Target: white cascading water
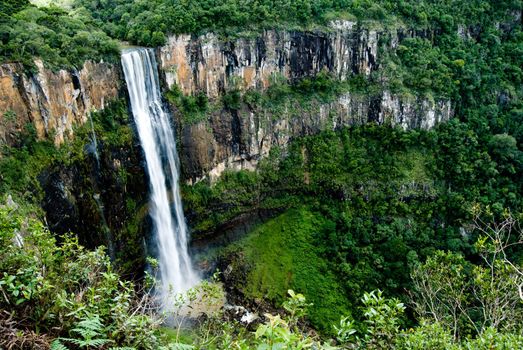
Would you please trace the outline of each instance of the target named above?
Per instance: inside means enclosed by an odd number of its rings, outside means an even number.
[[[179,187],[178,159],[175,140],[168,113],[164,110],[160,90],[156,60],[153,50],[141,48],[124,51],[121,58],[125,77],[129,93],[132,111],[142,147],[144,151],[148,176],[150,183],[150,198],[151,206],[150,211],[157,245],[160,277],[162,287],[160,291],[164,308],[170,308],[169,296],[186,291],[197,283],[199,278],[192,265],[188,251],[188,232],[183,211]]]

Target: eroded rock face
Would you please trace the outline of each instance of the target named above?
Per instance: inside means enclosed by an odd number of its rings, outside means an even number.
[[[215,100],[232,88],[242,91],[253,89],[263,90],[270,85],[275,77],[292,81],[311,76],[325,70],[338,79],[344,80],[355,74],[368,76],[379,69],[379,45],[384,45],[384,49],[394,49],[403,38],[418,36],[430,38],[431,32],[418,32],[401,29],[386,33],[364,28],[351,21],[333,21],[329,31],[315,32],[281,31],[267,30],[255,38],[243,38],[230,41],[223,41],[213,34],[196,37],[184,35],[170,37],[167,45],[159,49],[159,62],[168,88],[177,85],[186,96],[204,92],[211,100]],[[397,125],[405,129],[419,128],[428,129],[440,122],[446,121],[454,114],[449,100],[433,101],[414,96],[395,96],[385,89],[381,93],[372,95],[346,93],[329,103],[312,103],[306,107],[290,102],[277,114],[255,107],[243,104],[239,110],[224,109],[212,112],[207,120],[194,125],[184,124],[178,118],[182,165],[186,180],[192,183],[208,176],[213,182],[227,169],[255,169],[259,160],[268,154],[273,146],[285,147],[292,138],[317,133],[323,130],[371,122],[382,124]]]
[[[255,37],[223,41],[213,33],[198,37],[183,35],[169,37],[168,44],[158,50],[160,67],[167,87],[178,86],[187,95],[203,92],[212,100],[217,100],[227,89],[238,88],[243,91],[251,88],[263,90],[277,77],[291,81],[314,75],[325,69],[342,81],[356,74],[367,76],[379,69],[380,38],[392,49],[405,37],[430,35],[400,30],[394,33],[384,33],[371,29],[366,29],[351,21],[333,21],[330,30],[310,32],[268,30]],[[333,103],[314,103],[306,108],[290,103],[277,115],[256,107],[244,105],[238,110],[224,109],[210,113],[206,121],[193,125],[181,123],[178,114],[174,113],[179,129],[180,155],[186,180],[195,181],[207,176],[215,180],[225,169],[254,169],[259,159],[267,155],[273,146],[284,146],[293,138],[343,126],[371,122],[399,125],[404,128],[430,128],[439,122],[448,120],[453,112],[449,101],[431,101],[412,96],[397,96],[384,91],[377,96],[350,94],[340,95]],[[28,122],[33,124],[39,137],[52,137],[58,145],[73,134],[74,126],[85,122],[90,110],[103,108],[105,103],[117,97],[122,84],[120,67],[104,63],[86,62],[80,71],[61,71],[54,73],[44,68],[42,63],[37,61],[37,74],[24,73],[21,64],[5,64],[0,66],[0,141],[9,144],[16,139],[16,135]]]
[[[293,137],[315,134],[323,130],[332,130],[342,126],[347,126],[372,122],[380,124],[398,125],[405,129],[423,128],[428,129],[441,122],[449,120],[453,114],[450,101],[431,101],[417,97],[398,97],[386,92],[376,97],[345,94],[333,102],[324,104],[312,103],[306,107],[290,103],[277,115],[245,105],[239,110],[222,110],[211,114],[210,120],[193,125],[181,126],[181,143],[182,149],[180,153],[186,178],[191,183],[208,176],[214,182],[226,169],[241,170],[254,170],[261,158],[266,157],[273,146],[285,147]]]
[[[24,72],[22,65],[13,63],[0,65],[0,142],[11,143],[15,134],[24,128],[27,123],[32,123],[35,128],[38,137],[52,136],[56,144],[60,144],[68,137],[73,136],[73,125],[85,123],[90,111],[104,108],[105,103],[118,97],[121,83],[119,67],[105,63],[86,62],[80,71],[71,71],[61,70],[55,73],[45,68],[41,61],[34,61],[38,70],[35,74]]]
[[[204,91],[211,99],[217,97],[225,90],[232,87],[243,89],[254,88],[262,89],[268,87],[276,74],[292,80],[314,75],[324,69],[330,71],[340,79],[344,79],[353,74],[363,74],[368,75],[377,68],[377,60],[379,32],[360,28],[355,23],[346,21],[338,21],[332,23],[332,32],[264,31],[259,37],[252,39],[243,38],[232,41],[222,41],[213,33],[198,37],[187,35],[171,36],[166,45],[160,49],[160,64],[169,87],[175,84],[186,94],[193,94]]]

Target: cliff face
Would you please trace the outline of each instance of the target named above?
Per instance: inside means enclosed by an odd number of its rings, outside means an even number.
[[[363,74],[368,75],[377,68],[378,41],[380,34],[376,31],[358,28],[354,22],[333,22],[332,32],[265,31],[259,37],[252,39],[238,39],[234,41],[221,41],[214,33],[194,38],[188,35],[183,35],[170,37],[166,46],[160,48],[160,64],[165,74],[166,83],[169,87],[175,84],[186,94],[192,94],[203,91],[211,98],[217,97],[225,90],[232,87],[244,89],[255,88],[261,89],[269,86],[273,75],[278,74],[292,80],[314,75],[324,69],[328,70],[340,79],[345,79],[352,74]]]
[[[66,164],[58,163],[43,171],[38,178],[43,194],[43,198],[40,204],[46,213],[46,223],[51,231],[58,234],[73,232],[78,236],[81,244],[89,248],[105,245],[111,258],[116,259],[120,269],[131,276],[139,276],[144,267],[145,248],[143,243],[149,231],[146,220],[147,212],[147,182],[143,168],[143,162],[140,145],[134,142],[118,147],[101,142],[98,144],[99,160],[91,153],[83,159]]]
[[[239,110],[223,110],[212,113],[209,121],[180,127],[182,149],[180,153],[186,178],[191,183],[207,175],[213,182],[227,169],[239,170],[243,169],[254,170],[260,159],[267,155],[273,146],[285,147],[293,137],[315,134],[323,130],[334,129],[338,127],[373,122],[399,125],[406,129],[420,128],[429,129],[438,123],[450,119],[453,112],[449,101],[433,102],[415,97],[398,97],[386,92],[374,97],[346,94],[330,104],[312,103],[305,108],[297,103],[289,103],[276,115],[244,104]]]
[[[256,38],[223,41],[213,34],[197,37],[185,35],[170,37],[167,45],[159,50],[160,63],[167,87],[178,86],[185,95],[192,95],[203,92],[213,101],[229,89],[244,91],[251,89],[263,90],[270,85],[275,76],[283,77],[289,81],[312,76],[324,70],[342,81],[356,74],[368,76],[379,69],[379,44],[394,49],[403,37],[431,34],[400,30],[393,33],[384,33],[362,28],[352,22],[338,21],[332,23],[331,30],[322,32],[266,31]],[[239,110],[222,109],[212,112],[209,119],[196,124],[185,124],[179,119],[179,130],[181,142],[181,156],[186,179],[190,182],[209,176],[214,181],[225,169],[254,169],[260,158],[268,154],[272,146],[285,146],[292,137],[307,135],[342,126],[372,122],[398,125],[404,128],[430,128],[440,122],[448,120],[453,114],[450,101],[432,101],[413,96],[396,96],[383,89],[379,94],[347,93],[328,103],[310,103],[305,107],[289,101],[278,113],[269,112],[258,107],[243,103]]]
[[[23,67],[19,64],[4,64],[0,66],[0,141],[8,144],[13,141],[16,132],[22,130],[27,123],[32,123],[36,130],[38,137],[52,136],[56,144],[60,144],[68,137],[73,136],[73,125],[85,123],[89,112],[95,109],[102,109],[107,102],[118,97],[121,84],[119,67],[105,63],[86,62],[80,71],[69,71],[61,70],[56,73],[44,68],[42,61],[36,61],[37,73],[33,74],[24,72]]]
[[[32,125],[40,138],[47,137],[57,143],[70,142],[76,153],[83,152],[84,157],[73,157],[69,161],[55,160],[38,175],[39,189],[29,189],[37,193],[34,198],[41,198],[40,204],[46,215],[46,223],[53,232],[59,234],[74,232],[82,244],[90,248],[104,244],[121,269],[130,275],[139,275],[143,269],[145,252],[143,244],[147,209],[147,180],[144,173],[141,149],[138,140],[132,138],[132,118],[128,117],[126,104],[119,99],[123,96],[121,69],[118,65],[103,63],[86,62],[80,70],[51,72],[39,61],[35,61],[37,69],[34,74],[25,72],[21,64],[0,64],[0,147],[4,144],[16,146],[19,139],[18,133],[28,124]],[[104,109],[92,123],[96,126],[97,142],[93,141],[93,130],[86,138],[85,129],[74,138],[75,127],[87,122],[91,111]]]
[[[159,63],[166,84],[169,88],[176,84],[186,96],[203,92],[212,100],[217,100],[228,90],[266,89],[276,79],[298,80],[326,70],[341,81],[358,74],[368,77],[379,69],[380,44],[393,49],[402,38],[426,33],[402,32],[386,33],[363,28],[352,22],[335,20],[329,30],[313,32],[267,30],[256,37],[225,41],[213,34],[196,37],[184,35],[170,37],[166,46],[159,49]],[[185,176],[188,181],[196,181],[205,176],[216,178],[225,169],[254,168],[261,157],[265,156],[273,145],[284,146],[293,137],[315,133],[325,129],[367,122],[398,124],[405,128],[429,128],[442,121],[448,120],[453,114],[449,101],[431,101],[412,96],[395,96],[383,90],[379,95],[347,93],[328,103],[313,103],[306,108],[289,102],[277,115],[256,106],[243,104],[239,110],[224,109],[210,113],[208,119],[197,124],[185,124],[178,120],[181,155]],[[42,62],[36,61],[37,73],[25,73],[19,64],[4,64],[0,66],[0,143],[12,144],[16,139],[16,135],[28,122],[33,125],[39,137],[52,137],[57,145],[73,135],[74,125],[84,123],[92,109],[102,109],[107,102],[118,97],[122,83],[120,67],[104,63],[86,62],[81,70],[53,72],[44,68]]]

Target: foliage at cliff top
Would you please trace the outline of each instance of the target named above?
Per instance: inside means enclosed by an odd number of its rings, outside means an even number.
[[[480,25],[495,18],[500,21],[521,8],[521,1],[517,0],[499,2],[494,0],[457,0],[438,2],[424,0],[420,1],[412,0],[313,0],[246,0],[165,0],[147,1],[112,0],[100,1],[76,0],[77,7],[85,6],[100,23],[109,35],[140,44],[156,46],[164,43],[166,34],[192,33],[200,33],[204,31],[215,31],[227,34],[232,34],[251,29],[257,30],[265,28],[284,27],[295,27],[306,28],[317,24],[322,25],[333,19],[346,18],[353,20],[367,20],[378,21],[382,24],[394,24],[403,22],[410,26],[421,27],[429,27],[439,30],[452,28],[456,29],[457,25]]]
[[[115,60],[118,56],[118,45],[101,30],[97,28],[97,24],[93,20],[88,12],[80,10],[69,12],[55,6],[37,8],[23,0],[11,0],[0,4],[0,63],[9,62],[21,62],[27,67],[34,67],[34,58],[41,58],[47,66],[53,69],[64,68],[78,68],[87,60]]]

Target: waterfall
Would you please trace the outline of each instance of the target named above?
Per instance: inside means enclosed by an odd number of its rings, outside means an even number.
[[[185,291],[197,283],[198,277],[192,266],[188,251],[188,232],[183,211],[179,187],[178,159],[174,134],[171,125],[169,115],[164,109],[161,97],[156,60],[152,49],[131,49],[123,52],[121,59],[130,99],[132,112],[145,157],[150,189],[150,213],[153,223],[154,235],[157,246],[160,278],[161,284],[160,293],[165,307],[169,307],[167,296]]]
[[[115,255],[114,246],[113,242],[114,242],[113,236],[111,231],[108,225],[105,215],[105,209],[103,202],[99,193],[94,193],[93,198],[95,201],[102,223],[102,229],[106,239],[107,243],[107,248],[110,259],[113,261],[116,259]],[[95,182],[95,191],[97,186]]]
[[[92,139],[94,151],[95,158],[97,163],[97,170],[101,169],[100,168],[100,159],[98,151],[97,139],[93,121],[92,117],[92,113],[89,113],[89,118],[90,122]]]

